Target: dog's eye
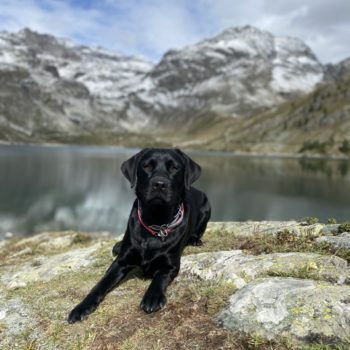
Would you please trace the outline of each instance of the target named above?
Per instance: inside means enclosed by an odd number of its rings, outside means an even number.
[[[148,172],[152,171],[153,170],[153,166],[150,164],[145,164],[144,166],[143,164],[143,169]]]
[[[169,170],[172,172],[174,172],[179,169],[178,168],[176,165],[172,164],[171,166],[170,164]]]

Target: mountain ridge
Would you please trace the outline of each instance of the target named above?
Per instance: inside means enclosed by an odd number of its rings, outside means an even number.
[[[336,65],[322,65],[310,48],[297,38],[279,37],[250,26],[227,29],[215,36],[178,50],[169,50],[156,65],[139,57],[129,57],[103,49],[77,45],[68,40],[34,32],[27,28],[16,33],[0,32],[0,91],[0,139],[10,142],[63,142],[129,145],[160,144],[171,145],[177,142],[185,143],[184,138],[194,136],[187,130],[203,128],[205,134],[209,124],[214,127],[223,123],[242,125],[255,116],[269,111],[313,92],[320,85],[329,84],[341,79],[350,66],[350,60],[345,60]],[[199,137],[197,144],[205,147],[210,144]],[[174,130],[182,131],[174,134]]]

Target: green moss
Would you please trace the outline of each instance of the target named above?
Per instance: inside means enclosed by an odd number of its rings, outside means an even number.
[[[334,218],[329,218],[327,221],[328,224],[337,224],[337,220]]]
[[[290,309],[289,310],[291,314],[296,315],[300,315],[305,313],[305,311],[304,307],[300,306],[296,306],[294,307],[293,307]]]
[[[276,268],[276,266],[272,266],[270,270],[267,273],[268,276],[279,277],[291,277],[303,279],[310,279],[310,278],[314,280],[322,279],[322,275],[321,277],[318,272],[318,267],[315,261],[309,261],[309,262],[302,266],[298,268],[296,268],[291,271],[284,271],[283,268],[284,267]]]

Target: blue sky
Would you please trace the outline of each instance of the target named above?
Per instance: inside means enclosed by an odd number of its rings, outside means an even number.
[[[170,48],[180,48],[216,34],[229,27],[240,26],[249,24],[271,32],[276,35],[286,35],[299,37],[309,45],[322,62],[337,62],[350,56],[350,0],[175,0],[96,0],[0,0],[0,30],[17,31],[25,27],[41,32],[71,39],[78,44],[101,46],[128,55],[142,56],[156,62]]]

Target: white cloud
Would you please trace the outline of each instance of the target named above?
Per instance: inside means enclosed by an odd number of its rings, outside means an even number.
[[[349,36],[350,32],[350,0],[296,0],[292,1],[278,0],[247,0],[243,1],[221,0],[198,0],[193,2],[185,0],[131,0],[127,1],[113,0],[101,0],[89,6],[82,0],[67,1],[51,0],[1,0],[0,5],[0,29],[15,31],[26,27],[58,36],[70,38],[80,43],[103,46],[125,54],[142,55],[154,60],[159,59],[164,52],[171,48],[180,48],[213,35],[229,27],[250,24],[278,35],[286,35],[299,37],[309,45],[323,62],[336,62],[343,58],[350,56]]]
[[[230,26],[243,25],[249,24],[271,32],[276,35],[293,36],[300,38],[308,44],[322,62],[337,62],[342,59],[350,56],[350,47],[349,40],[350,22],[350,0],[295,0],[291,1],[279,0],[247,0],[239,2],[234,2],[231,0],[200,0],[201,3],[205,2],[207,9],[207,16],[212,16],[215,18],[218,31]]]
[[[103,13],[95,10],[84,10],[72,7],[66,3],[58,1],[49,1],[45,0],[40,2],[32,0],[27,1],[19,0],[10,1],[6,0],[0,2],[0,8],[1,28],[10,31],[15,31],[23,28],[28,27],[39,32],[44,32],[59,36],[75,38],[84,37],[85,33],[90,33],[100,27],[100,23],[103,19]]]

